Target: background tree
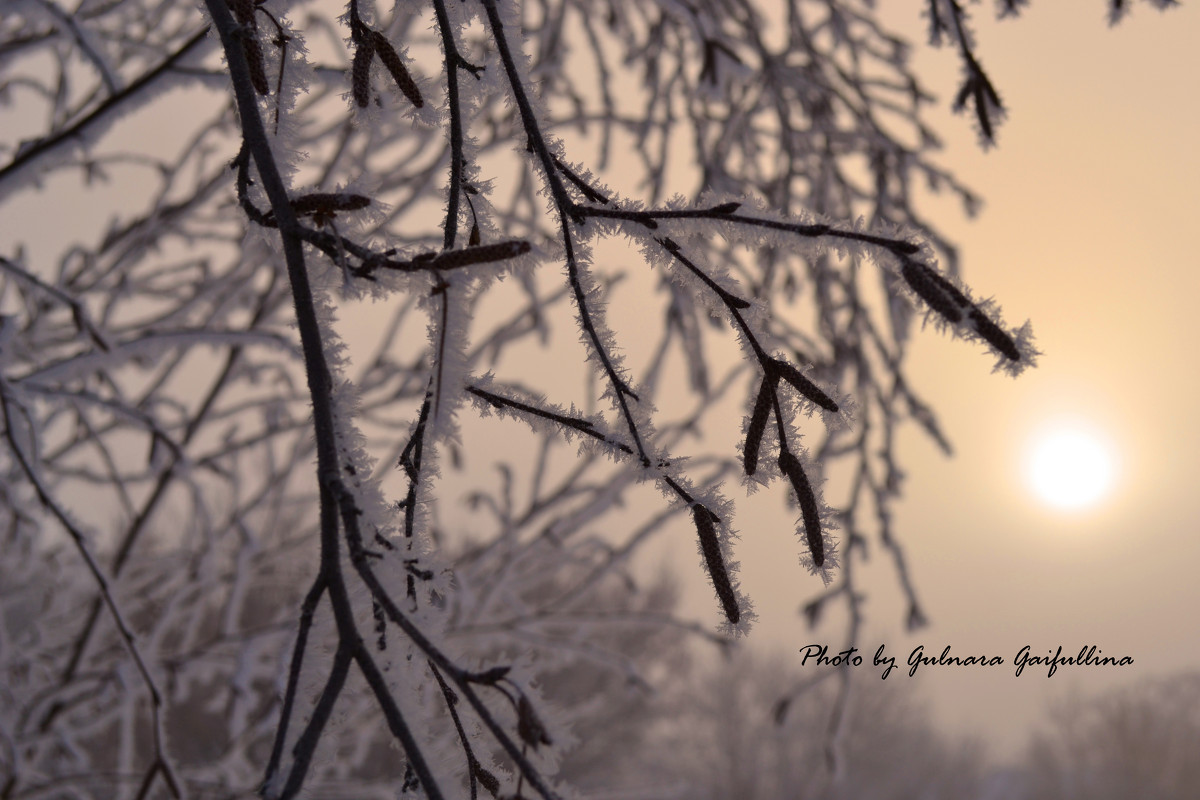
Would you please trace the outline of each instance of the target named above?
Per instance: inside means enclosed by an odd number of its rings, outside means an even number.
[[[817,797],[835,800],[842,798],[982,798],[986,777],[981,744],[967,739],[949,740],[931,723],[926,709],[892,681],[885,683],[869,672],[855,673],[852,704],[838,735],[840,755],[846,766],[835,775],[826,768],[825,730],[837,687],[827,684],[797,697],[784,717],[777,709],[780,688],[800,681],[804,677],[792,658],[766,657],[744,650],[704,670],[695,670],[666,703],[671,710],[658,717],[652,735],[656,768],[630,772],[661,791],[655,796],[712,799],[735,797],[756,800]]]
[[[740,2],[481,2],[332,8],[245,0],[194,7],[152,0],[78,3],[26,0],[0,18],[0,94],[6,101],[0,192],[6,219],[0,302],[0,409],[4,423],[0,734],[0,796],[293,796],[301,787],[371,798],[419,788],[429,796],[556,793],[549,781],[571,715],[543,705],[535,680],[584,662],[639,675],[613,626],[658,624],[698,630],[670,616],[630,569],[638,550],[677,516],[691,524],[729,632],[744,632],[754,616],[732,562],[733,509],[719,488],[739,474],[751,489],[778,479],[797,509],[802,561],[829,585],[808,607],[813,618],[831,601],[846,602],[854,638],[862,595],[853,564],[872,535],[893,555],[914,626],[923,619],[888,520],[901,475],[891,448],[896,427],[913,420],[944,444],[931,411],[904,376],[913,300],[952,332],[980,341],[1012,373],[1032,361],[1027,329],[1012,331],[956,281],[954,252],[915,211],[916,180],[956,193],[970,211],[975,198],[931,159],[937,139],[920,120],[927,97],[905,64],[906,45],[880,28],[866,3],[791,2],[775,8]],[[970,69],[958,104],[972,104],[983,135],[991,137],[999,101],[977,62],[961,5],[931,2],[933,30],[956,41]],[[736,446],[709,450],[697,433],[730,406],[746,417]],[[528,432],[471,419],[495,413],[533,428]],[[463,494],[448,473],[499,462],[499,470],[472,469]],[[667,499],[626,510],[651,485]],[[386,730],[405,757],[386,759]],[[473,516],[453,504],[472,497]]]
[[[1189,753],[1200,732],[1200,675],[1185,674],[1114,690],[1095,696],[1075,695],[1053,707],[1042,729],[1030,745],[1023,774],[1023,791],[1013,795],[1028,798],[1115,798],[1133,795],[1164,800],[1193,796],[1200,781],[1200,769]]]

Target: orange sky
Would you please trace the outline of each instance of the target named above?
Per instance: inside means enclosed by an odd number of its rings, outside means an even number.
[[[957,85],[958,61],[951,51],[915,47],[917,71],[944,102],[930,117],[948,145],[942,161],[986,199],[982,216],[968,222],[951,202],[929,205],[927,215],[961,247],[965,280],[980,295],[997,297],[1011,326],[1032,318],[1042,356],[1038,368],[1015,380],[990,372],[993,360],[979,348],[926,329],[911,350],[910,375],[934,406],[958,453],[949,461],[915,431],[902,440],[901,457],[909,476],[896,520],[919,592],[933,624],[914,637],[903,636],[888,567],[878,566],[863,643],[906,655],[917,643],[939,652],[947,643],[959,655],[1001,655],[1008,664],[1023,644],[1039,654],[1062,645],[1065,654],[1095,644],[1106,655],[1134,657],[1128,668],[1067,668],[1047,680],[1044,670],[1016,678],[1011,668],[928,670],[921,687],[953,730],[972,730],[1005,756],[1021,745],[1050,698],[1200,666],[1200,580],[1200,513],[1195,476],[1200,474],[1200,437],[1193,407],[1199,388],[1194,343],[1200,336],[1200,316],[1192,307],[1200,293],[1193,216],[1200,206],[1200,110],[1200,8],[1194,3],[1161,15],[1143,3],[1115,30],[1107,27],[1104,2],[1035,2],[1018,20],[994,21],[991,3],[974,6],[981,59],[1010,109],[996,149],[983,154],[968,120],[946,110]],[[1117,487],[1096,509],[1073,513],[1050,511],[1026,486],[1024,457],[1039,431],[1053,430],[1064,422],[1086,423],[1109,436],[1120,458]],[[795,609],[820,586],[809,586],[777,551],[759,552],[742,540],[743,578],[762,616],[754,638],[771,647],[798,648],[812,641],[836,643],[840,634],[808,633]],[[885,3],[884,19],[915,42],[924,42],[922,23],[910,3]]]

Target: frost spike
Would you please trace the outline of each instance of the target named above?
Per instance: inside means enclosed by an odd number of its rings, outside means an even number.
[[[801,509],[807,542],[814,564],[818,567],[823,566],[825,560],[824,545],[820,523],[820,516],[816,496],[799,460],[790,452],[785,450],[779,456],[779,466],[792,484]]]
[[[770,376],[764,375],[763,381],[753,411],[744,447],[744,466],[746,475],[753,475],[756,471],[759,452],[763,435],[769,419],[772,393],[774,382]]]
[[[740,618],[740,611],[721,552],[712,515],[706,507],[697,503],[693,508],[693,514],[706,564],[727,619],[732,624],[737,624]]]

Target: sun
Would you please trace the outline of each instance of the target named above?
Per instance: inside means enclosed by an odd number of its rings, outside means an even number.
[[[1062,428],[1040,436],[1031,448],[1027,474],[1032,489],[1048,506],[1065,511],[1077,511],[1097,505],[1111,492],[1116,474],[1116,463],[1112,450],[1105,437],[1095,432],[1077,428]]]

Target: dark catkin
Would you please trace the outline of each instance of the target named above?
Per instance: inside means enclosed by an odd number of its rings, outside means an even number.
[[[372,612],[375,632],[377,636],[377,649],[381,652],[386,651],[387,647],[386,633],[387,629],[387,621],[382,607],[376,599],[372,597]]]
[[[498,795],[500,787],[500,783],[496,776],[481,765],[478,761],[473,759],[471,765],[474,776],[487,792],[494,797]]]
[[[372,38],[367,37],[358,42],[354,58],[352,62],[352,73],[351,77],[352,95],[358,108],[366,108],[370,103],[370,69],[374,53]]]
[[[597,191],[559,159],[555,156],[554,163],[557,169],[590,200],[602,204],[608,204],[609,200],[604,195]]]
[[[993,107],[1003,115],[1004,106],[997,92],[988,77],[976,63],[971,68],[970,73],[957,94],[953,107],[956,112],[966,108],[969,99],[973,101],[976,117],[986,141],[994,143],[994,126],[991,116]]]
[[[355,194],[331,193],[309,193],[291,201],[291,206],[296,214],[302,216],[315,214],[332,215],[337,211],[360,210],[370,205],[371,201],[368,197]]]
[[[924,267],[925,274],[940,288],[949,295],[954,302],[963,307],[971,305],[969,298],[952,283],[936,271],[928,267]]]
[[[973,308],[970,314],[970,318],[980,336],[1011,361],[1020,361],[1021,355],[1011,337],[992,321],[978,308]]]
[[[705,506],[697,504],[693,506],[693,515],[706,565],[728,621],[734,625],[740,620],[740,611],[721,552],[712,515]]]
[[[789,363],[776,358],[773,362],[773,369],[802,395],[823,409],[833,412],[837,412],[839,408],[836,402]]]
[[[953,324],[963,321],[963,311],[967,311],[971,323],[978,334],[1007,358],[1013,361],[1021,361],[1021,355],[1012,338],[991,320],[960,290],[949,281],[928,266],[915,261],[905,260],[902,267],[902,276],[911,288],[932,308]]]
[[[759,452],[763,435],[769,419],[774,383],[770,376],[765,375],[753,411],[744,447],[744,466],[746,475],[753,475],[756,471]]]
[[[532,705],[523,693],[518,700],[518,733],[522,741],[536,749],[542,745],[551,745],[552,741],[545,727],[535,712]]]
[[[436,269],[454,269],[481,263],[486,263],[510,259],[529,252],[532,246],[526,241],[514,240],[499,243],[446,252],[440,254],[433,258],[430,266]]]
[[[256,26],[254,15],[254,4],[253,0],[227,0],[227,4],[233,14],[239,25],[247,26],[254,30]]]
[[[937,274],[922,264],[906,259],[903,263],[901,273],[903,278],[913,291],[933,309],[951,323],[959,323],[963,317],[961,309],[953,294],[949,293],[932,278]]]
[[[470,676],[471,681],[478,684],[493,686],[508,675],[512,668],[508,666],[496,666],[479,673],[475,673]]]
[[[423,99],[417,86],[398,54],[384,35],[377,31],[371,31],[370,39],[377,55],[396,83],[399,89],[416,108],[423,108]]]
[[[781,470],[791,482],[800,506],[808,546],[814,563],[818,568],[823,566],[825,560],[824,543],[821,529],[818,503],[810,483],[799,461],[790,451],[785,450],[780,453],[779,462]]]
[[[242,45],[249,71],[251,82],[256,92],[261,96],[267,96],[270,90],[265,68],[265,60],[256,33],[248,30],[242,39]]]
[[[264,56],[259,41],[253,0],[228,0],[228,5],[241,28],[239,35],[249,71],[252,85],[260,97],[269,94],[269,83],[266,76]]]

